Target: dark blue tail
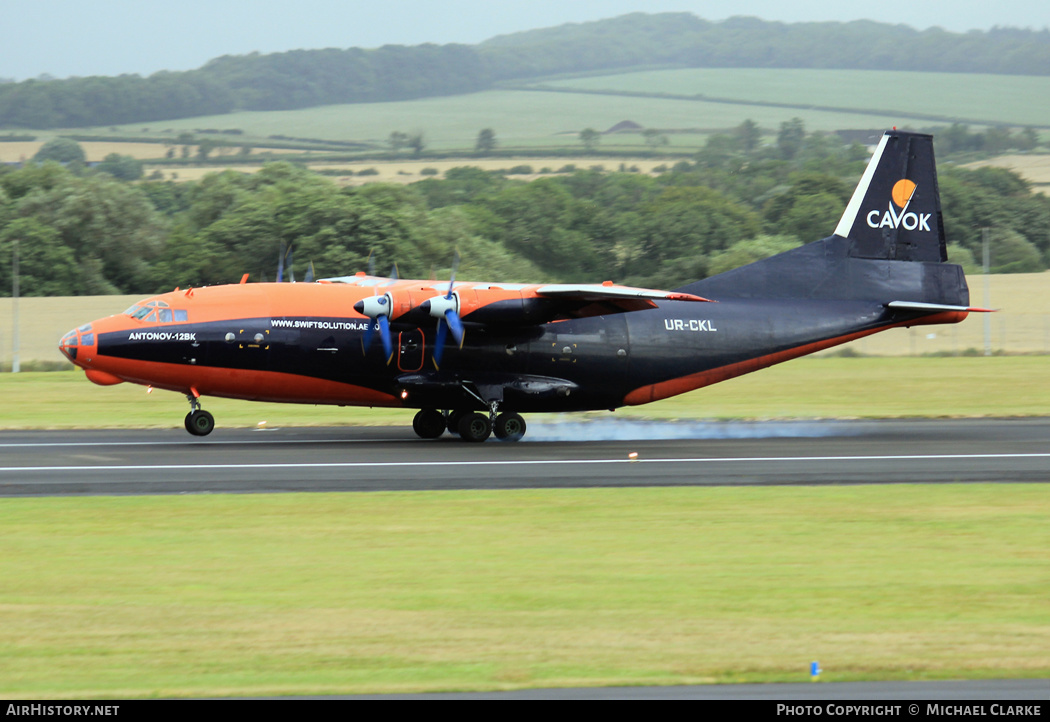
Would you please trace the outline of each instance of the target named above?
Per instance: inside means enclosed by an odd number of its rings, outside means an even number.
[[[835,235],[770,258],[677,289],[716,300],[731,298],[801,298],[908,302],[946,306],[968,306],[969,293],[962,267],[948,263],[931,135],[894,131],[884,134],[833,234]]]

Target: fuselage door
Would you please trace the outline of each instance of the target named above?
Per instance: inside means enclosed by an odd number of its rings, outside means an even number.
[[[405,372],[413,372],[418,371],[422,368],[424,357],[424,337],[422,332],[419,328],[399,333],[399,337],[397,353],[397,361],[399,370]]]

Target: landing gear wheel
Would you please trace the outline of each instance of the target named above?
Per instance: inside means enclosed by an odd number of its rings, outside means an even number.
[[[454,435],[460,435],[459,426],[460,422],[464,417],[469,416],[472,412],[468,410],[454,410],[449,413],[447,419],[447,428],[450,433]]]
[[[191,434],[197,436],[205,436],[211,433],[215,426],[215,421],[213,416],[209,412],[198,409],[189,413],[185,418],[185,428]]]
[[[522,416],[516,413],[510,412],[498,414],[495,420],[493,431],[498,440],[505,441],[518,441],[524,436],[526,429],[526,423]]]
[[[471,413],[462,417],[458,425],[460,437],[465,441],[476,442],[484,442],[490,435],[492,430],[492,426],[487,416],[479,413]]]
[[[420,438],[427,439],[435,439],[441,436],[444,432],[446,428],[446,423],[444,415],[435,409],[421,409],[415,416],[413,420],[413,430]]]

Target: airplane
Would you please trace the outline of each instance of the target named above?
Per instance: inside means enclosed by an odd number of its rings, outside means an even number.
[[[948,262],[931,135],[894,130],[884,133],[832,236],[671,291],[628,287],[615,284],[524,284],[455,282],[455,266],[448,282],[389,278],[363,273],[306,283],[245,283],[177,290],[147,298],[122,313],[88,323],[62,337],[59,349],[96,384],[135,383],[186,394],[190,407],[184,426],[194,436],[207,436],[216,425],[200,398],[214,396],[258,401],[416,408],[413,429],[420,438],[437,439],[447,431],[465,441],[518,440],[527,432],[522,413],[613,409],[657,401],[892,328],[960,322],[974,311],[962,267]]]

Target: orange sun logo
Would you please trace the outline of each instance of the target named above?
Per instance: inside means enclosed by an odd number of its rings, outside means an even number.
[[[898,207],[903,208],[909,203],[917,187],[916,183],[907,179],[901,179],[893,186],[891,194],[892,200]]]

